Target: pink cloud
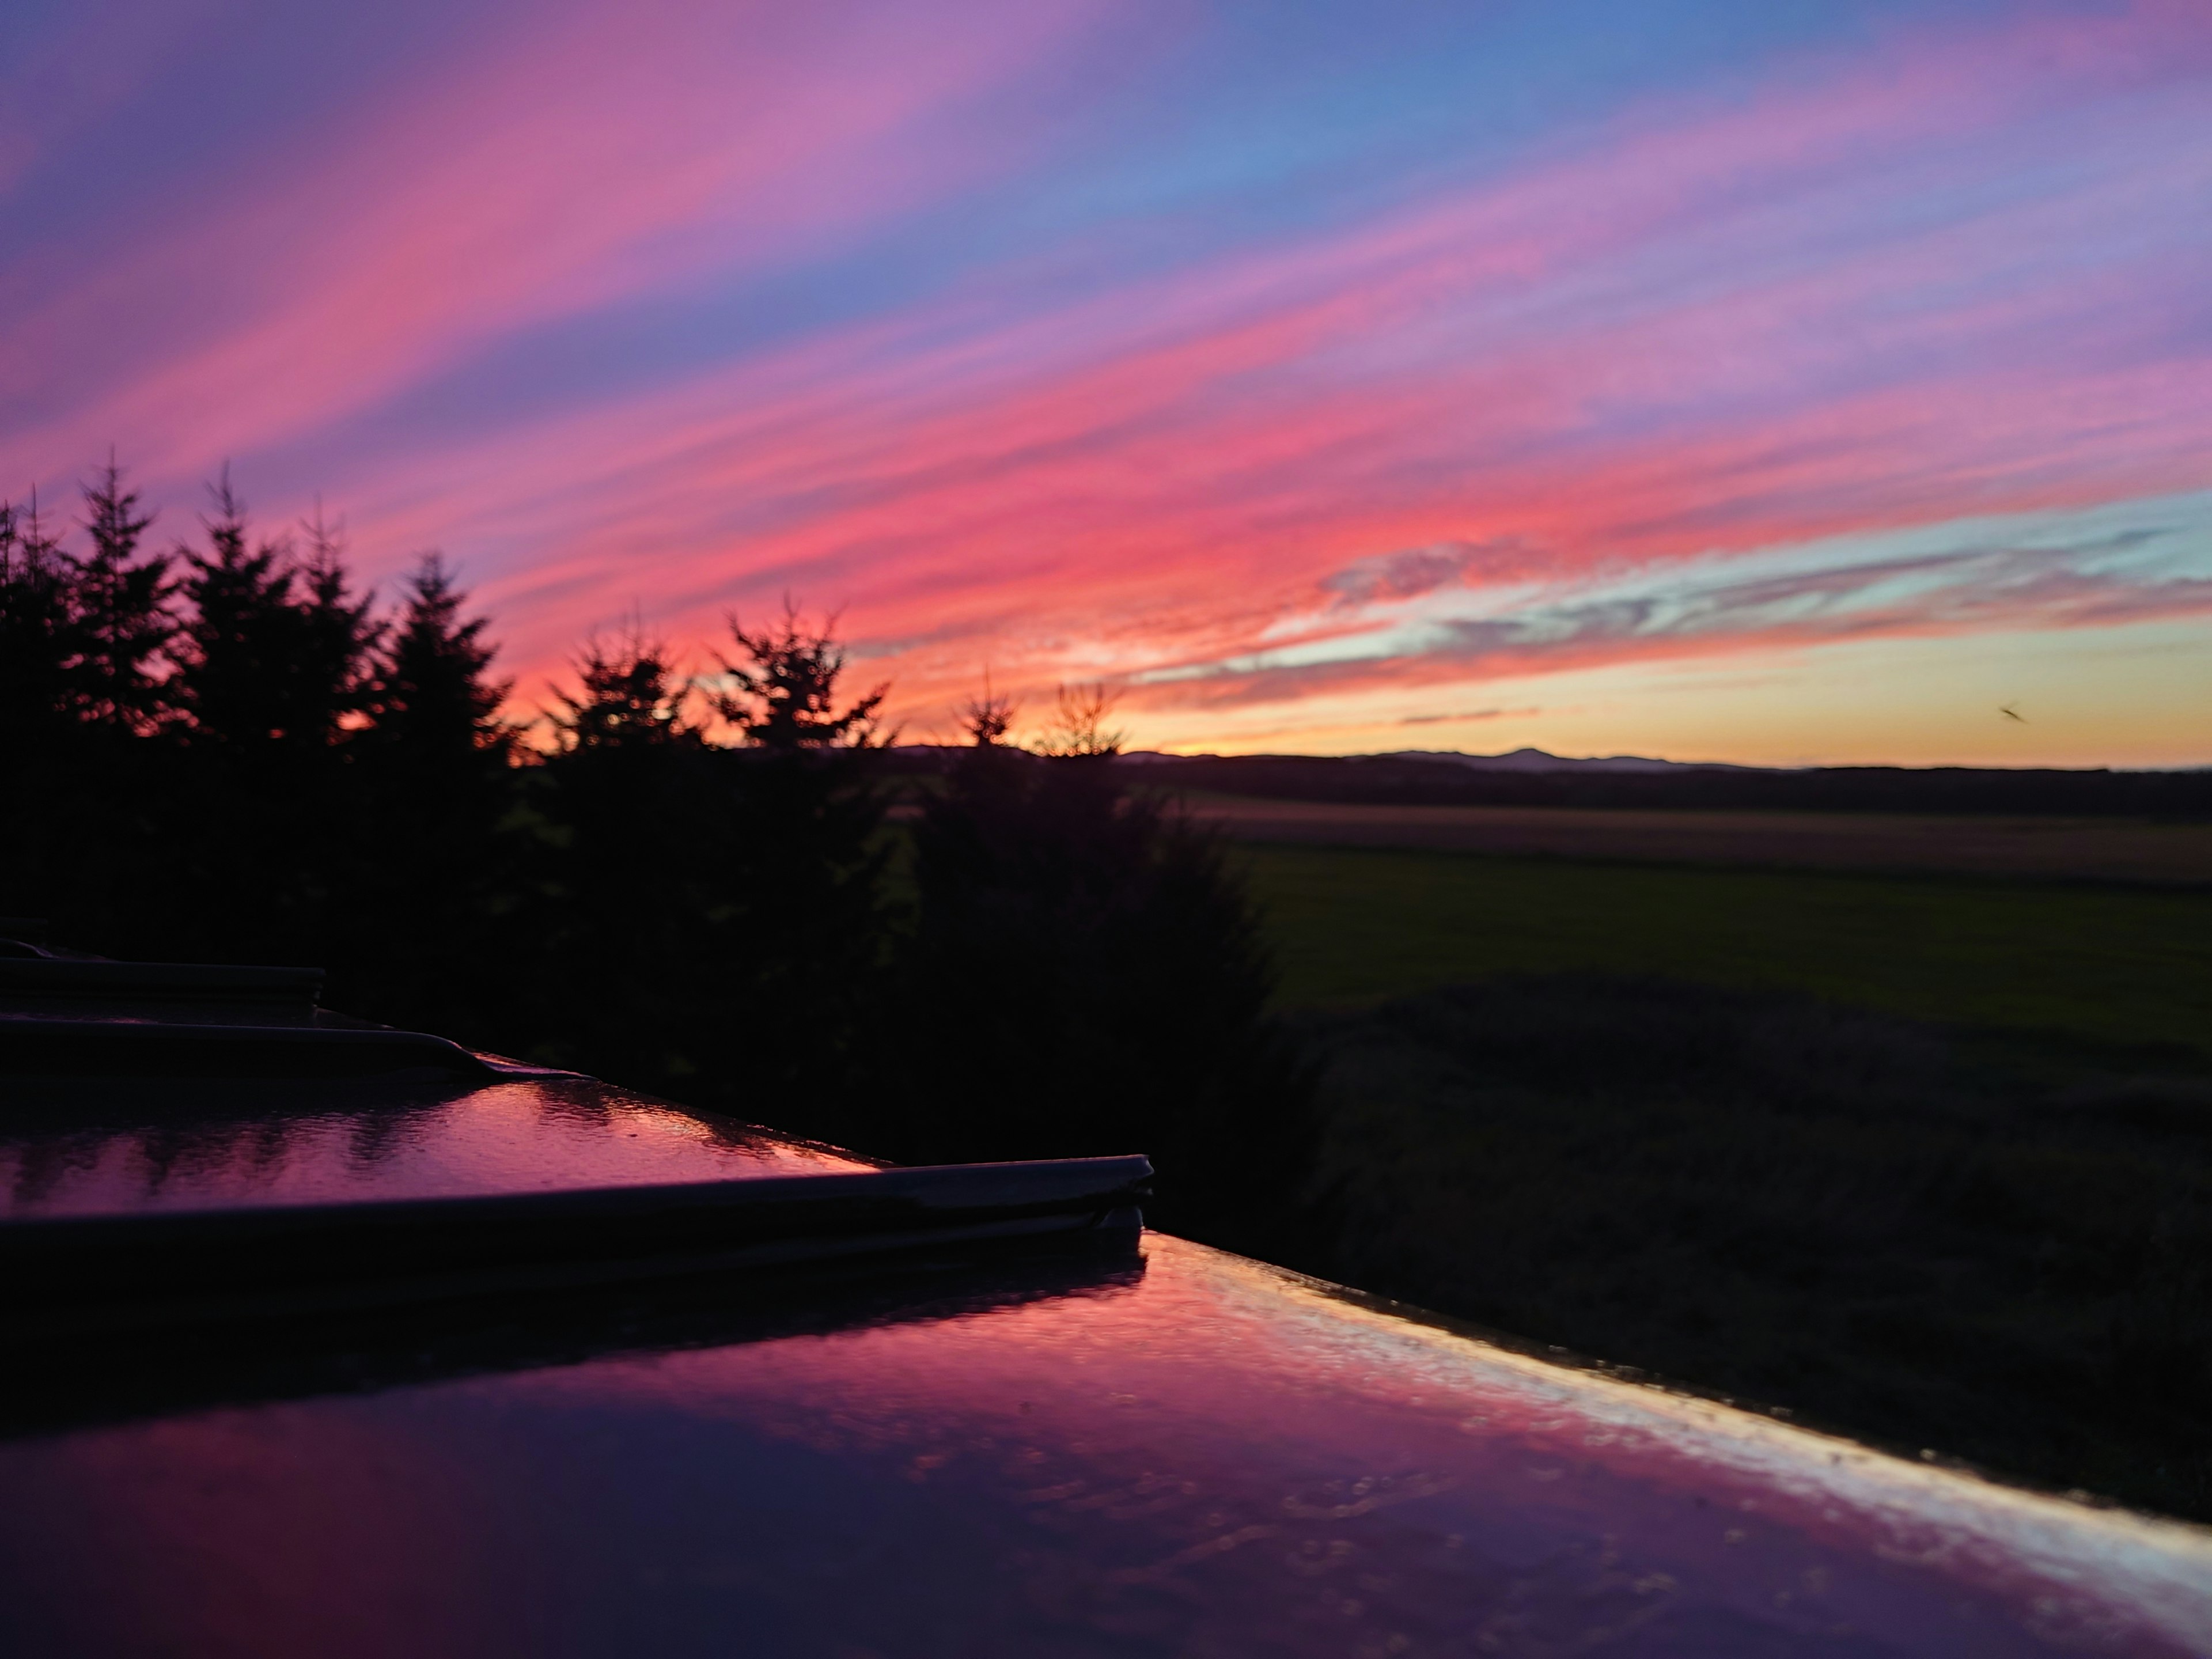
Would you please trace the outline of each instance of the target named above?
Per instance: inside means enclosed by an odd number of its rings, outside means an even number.
[[[574,6],[529,19],[526,33],[485,43],[392,102],[353,111],[311,155],[273,156],[180,209],[124,256],[0,335],[0,371],[21,382],[64,386],[76,372],[84,345],[152,298],[162,307],[159,353],[128,380],[10,445],[33,454],[82,454],[118,438],[154,472],[190,469],[362,408],[517,330],[731,269],[775,264],[1003,164],[974,131],[931,117],[1072,46],[1092,15],[1086,0],[978,4],[931,15],[662,0],[611,13]]]
[[[917,712],[953,698],[987,663],[1009,685],[1233,658],[1292,622],[1316,640],[1358,620],[1312,621],[1352,571],[1432,549],[1509,544],[1529,552],[1511,568],[1462,563],[1439,583],[1544,580],[1973,514],[2077,506],[2212,483],[2205,244],[2179,228],[2212,189],[2212,34],[2198,9],[2173,4],[1888,39],[1850,65],[1808,64],[1726,106],[1687,91],[1365,219],[1281,233],[1167,272],[1067,295],[1038,276],[1069,257],[1053,243],[896,309],[588,405],[514,415],[479,437],[379,461],[346,485],[367,554],[387,569],[416,545],[442,542],[470,563],[529,684],[584,633],[645,602],[665,629],[703,637],[731,604],[757,609],[784,589],[831,605]],[[470,62],[239,191],[209,222],[173,224],[130,262],[0,342],[9,372],[59,375],[70,342],[166,273],[211,291],[233,280],[239,247],[271,249],[188,345],[11,446],[11,454],[83,455],[118,434],[155,471],[184,471],[374,404],[533,324],[793,258],[1011,167],[1024,134],[945,115],[1071,47],[1093,21],[1083,8],[963,8],[861,37],[767,6],[713,13],[667,4],[613,22],[568,15],[494,67]],[[2102,625],[2138,601],[2109,591],[2074,601],[2020,587],[1993,603],[1868,611],[1851,627],[1892,632]],[[1321,699],[1354,683],[1481,678],[1513,656],[1470,649],[1140,696]],[[1650,641],[1592,628],[1544,663],[1774,647],[1798,632],[1749,626]],[[2193,589],[2148,601],[2197,615]]]

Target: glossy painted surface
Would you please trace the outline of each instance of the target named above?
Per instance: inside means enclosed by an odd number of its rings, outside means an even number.
[[[1275,1271],[1153,1235],[1142,1269],[1102,1269],[1043,1294],[974,1297],[734,1334],[696,1331],[542,1364],[520,1361],[373,1391],[208,1408],[0,1442],[0,1647],[13,1652],[293,1654],[1319,1655],[1972,1656],[2212,1653],[2212,1536],[2012,1492],[1723,1408],[1551,1365],[1391,1316]]]
[[[0,1130],[0,1219],[613,1187],[849,1171],[871,1166],[726,1121],[696,1115],[590,1079],[524,1079],[471,1089],[378,1081],[9,1081],[9,1109]]]

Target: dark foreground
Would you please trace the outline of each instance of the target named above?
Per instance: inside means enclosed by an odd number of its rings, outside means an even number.
[[[1476,1339],[1412,1311],[1139,1227],[1142,1158],[893,1170],[577,1077],[489,1060],[451,1044],[285,1006],[301,976],[68,963],[27,971],[76,991],[0,1018],[0,1651],[72,1655],[1276,1655],[1966,1656],[2212,1654],[2212,1534],[2048,1497]],[[131,999],[118,1025],[90,994]]]
[[[1790,994],[1587,973],[1509,978],[1300,1020],[1326,1067],[1318,1188],[1333,1221],[1318,1267],[1331,1276],[1904,1447],[1931,1447],[2059,1488],[2077,1487],[2198,1519],[2212,1516],[2212,1079],[2190,1054],[1946,1030]]]
[[[579,1348],[501,1363],[477,1336],[452,1376],[140,1417],[0,1443],[0,1631],[22,1653],[1305,1655],[1971,1656],[2212,1653],[2212,1546],[2201,1533],[2005,1490],[1717,1407],[1516,1356],[1240,1259],[1155,1235],[1133,1261],[923,1273],[815,1288],[804,1311],[762,1314],[724,1285],[640,1301]]]

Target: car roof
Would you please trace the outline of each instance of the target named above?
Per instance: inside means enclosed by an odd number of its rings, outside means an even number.
[[[0,1003],[0,1286],[11,1352],[0,1430],[0,1635],[18,1652],[1085,1654],[1837,1654],[2212,1653],[2212,1534],[2000,1484],[1491,1339],[1415,1311],[1141,1228],[1142,1158],[904,1170],[568,1074],[401,1042],[362,1043],[359,1024],[210,1019],[221,998],[156,1007],[140,981],[132,1011]]]

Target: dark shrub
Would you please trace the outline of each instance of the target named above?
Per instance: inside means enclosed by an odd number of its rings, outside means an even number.
[[[1271,1249],[1295,1234],[1310,1139],[1306,1079],[1266,1013],[1273,979],[1250,902],[1210,834],[1123,787],[1107,753],[1042,757],[985,743],[963,752],[915,825],[917,925],[905,956],[902,1044],[872,1126],[885,1153],[908,1160],[959,1161],[1146,1152],[1161,1171],[1156,1215],[1162,1224],[1251,1250]]]

